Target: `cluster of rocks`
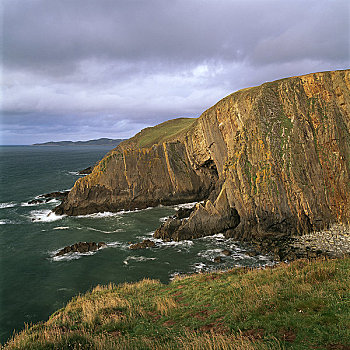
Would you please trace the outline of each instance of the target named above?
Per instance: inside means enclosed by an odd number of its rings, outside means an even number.
[[[298,236],[292,236],[288,235],[256,237],[252,239],[246,239],[245,241],[249,246],[248,255],[255,256],[262,254],[270,255],[276,261],[290,261],[302,258],[306,258],[311,259],[319,257],[327,257],[332,258],[339,257],[350,254],[350,227],[343,225],[334,225],[329,229]]]
[[[68,195],[69,191],[56,191],[54,192],[53,192],[41,195],[38,198],[28,201],[28,204],[39,204],[46,203],[53,199],[57,199],[62,200]]]
[[[321,251],[325,254],[330,257],[337,257],[350,254],[350,228],[345,225],[340,225],[332,225],[329,229],[300,236],[293,237],[293,241],[292,245],[294,249],[299,250],[305,250],[310,254],[314,254],[314,252]]]
[[[72,245],[68,246],[65,247],[55,254],[55,256],[61,256],[70,253],[78,252],[79,253],[85,253],[98,250],[98,249],[103,248],[107,246],[105,242],[97,242],[99,243],[93,242],[79,242]]]
[[[223,258],[221,256],[217,256],[212,260],[216,263],[221,263],[223,262]],[[225,256],[229,256],[233,253],[232,252],[226,249],[222,251],[221,250],[221,254]]]
[[[139,249],[152,248],[156,246],[155,242],[152,241],[148,239],[146,239],[141,242],[133,244],[130,245],[129,248],[130,249],[134,250]]]

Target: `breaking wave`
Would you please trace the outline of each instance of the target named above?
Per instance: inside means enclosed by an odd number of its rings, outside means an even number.
[[[60,220],[66,216],[67,215],[58,215],[53,212],[49,209],[45,209],[41,210],[34,210],[29,213],[30,214],[30,218],[32,222],[51,222],[55,221]]]
[[[10,202],[6,203],[0,203],[0,209],[10,208],[16,206],[16,203]]]
[[[150,258],[142,256],[129,256],[122,262],[126,265],[130,264],[129,263],[129,261],[140,262],[148,261],[152,260],[156,260],[156,258],[154,257],[150,257]]]

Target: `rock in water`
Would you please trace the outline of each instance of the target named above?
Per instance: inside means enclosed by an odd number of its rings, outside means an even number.
[[[141,242],[135,244],[131,244],[128,248],[134,250],[139,249],[151,248],[155,247],[155,243],[152,241],[148,239],[146,239]]]
[[[103,248],[107,246],[105,242],[98,242],[96,245],[96,242],[79,242],[69,246],[67,246],[59,251],[59,252],[54,255],[57,256],[61,256],[66,254],[75,252],[84,253],[92,251],[95,251],[101,248]]]
[[[129,140],[122,143],[104,157],[90,174],[78,180],[69,194],[55,211],[59,214],[76,215],[108,210],[112,211],[205,200],[205,204],[198,204],[188,218],[172,218],[156,231],[156,236],[168,239],[181,239],[225,232],[227,237],[244,238],[283,234],[290,235],[325,227],[329,224],[349,221],[350,214],[350,70],[315,73],[283,79],[238,91],[226,97],[207,110],[196,120],[177,119],[144,130]]]

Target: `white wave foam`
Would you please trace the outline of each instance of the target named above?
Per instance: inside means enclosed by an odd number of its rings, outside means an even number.
[[[69,174],[72,175],[80,176],[81,174],[80,175],[78,171],[68,171]]]
[[[218,248],[214,249],[210,249],[203,251],[199,252],[197,255],[201,257],[205,258],[209,260],[211,260],[215,257],[219,255],[222,255],[222,250],[221,248]]]
[[[59,261],[70,261],[79,259],[83,256],[89,256],[93,255],[98,251],[92,251],[94,252],[78,253],[79,252],[68,253],[61,256],[53,256],[52,255],[51,260],[56,262]],[[54,251],[55,255],[59,250],[55,252]]]
[[[39,203],[34,203],[22,202],[20,205],[23,207],[37,206],[41,205],[50,204],[57,204],[61,202],[60,200],[54,198],[47,201],[37,202]],[[42,199],[42,197],[38,197],[38,196],[34,198],[37,199]]]
[[[226,243],[228,241],[222,233],[218,233],[218,234],[207,236],[199,238],[201,240],[218,240],[220,241],[225,240]]]
[[[51,222],[59,220],[66,216],[67,215],[58,215],[48,209],[44,209],[46,210],[35,210],[30,212],[30,217],[33,222]]]
[[[77,217],[80,218],[98,218],[109,217],[120,216],[126,214],[139,212],[148,210],[153,209],[153,207],[149,207],[144,209],[126,210],[122,210],[117,212],[102,212],[90,214],[82,215],[75,216]]]
[[[167,221],[170,217],[171,216],[164,216],[166,217],[162,217],[158,220],[161,222],[162,222],[162,223]]]
[[[10,202],[6,203],[0,203],[0,209],[9,208],[16,206],[16,203]]]
[[[31,204],[27,202],[23,202],[19,205],[23,207],[25,207],[36,206],[40,204],[43,204],[41,203],[31,203]]]
[[[52,229],[57,230],[65,230],[71,228],[67,226],[59,226]]]
[[[206,269],[206,264],[205,264],[201,262],[199,263],[195,263],[193,266],[196,272],[201,272]]]
[[[113,242],[106,243],[107,247],[115,248],[119,248],[120,249],[129,251],[129,245],[125,243],[117,241]]]
[[[160,246],[171,247],[191,247],[194,243],[193,241],[189,240],[175,241],[171,241],[167,242],[162,240],[163,239],[155,239],[155,238],[151,240],[160,245]]]
[[[155,257],[146,258],[148,257],[140,256],[129,256],[122,262],[126,265],[128,265],[130,260],[137,262],[141,262],[153,260],[157,260],[156,259]]]
[[[104,212],[100,213],[95,213],[91,214],[81,215],[75,216],[78,218],[100,218],[109,217],[118,216],[123,213],[121,212],[114,212],[116,213],[110,212]]]
[[[9,224],[14,224],[15,222],[8,219],[3,219],[1,220],[0,221],[0,225]]]
[[[174,208],[177,209],[184,208],[189,209],[196,205],[199,202],[192,202],[190,203],[186,203],[175,205]]]
[[[89,230],[99,232],[108,234],[112,233],[116,233],[122,231],[122,229],[117,229],[113,231],[109,231],[101,230],[90,227],[85,227]]]
[[[51,204],[54,203],[56,204],[62,202],[59,200],[54,198],[52,199],[51,199],[45,203]]]

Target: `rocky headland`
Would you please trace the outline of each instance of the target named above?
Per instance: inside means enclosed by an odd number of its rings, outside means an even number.
[[[165,222],[155,233],[155,237],[170,240],[190,239],[222,232],[227,236],[254,242],[284,242],[292,237],[328,229],[332,225],[348,225],[350,215],[350,70],[315,73],[283,79],[238,91],[226,97],[203,113],[198,119],[179,118],[142,131],[132,138],[123,142],[105,156],[93,169],[91,173],[77,180],[73,188],[54,211],[58,214],[78,215],[107,211],[114,211],[199,201],[188,217],[174,217]]]

